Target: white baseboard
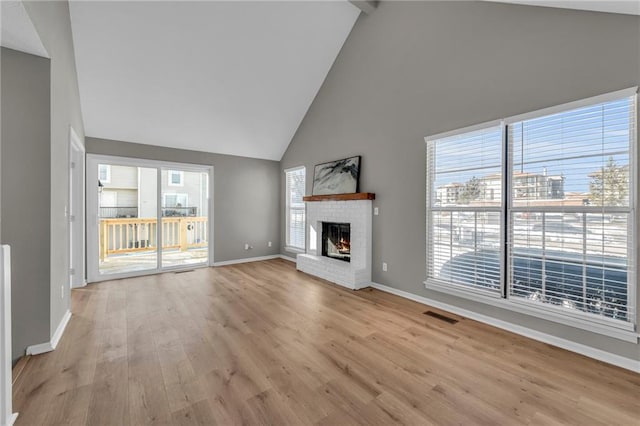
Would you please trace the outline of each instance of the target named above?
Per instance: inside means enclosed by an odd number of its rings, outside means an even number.
[[[67,310],[63,316],[56,330],[56,331],[52,337],[51,342],[53,349],[56,348],[65,330],[72,315],[70,311],[71,310]]]
[[[275,255],[262,256],[258,257],[246,258],[218,262],[214,262],[213,267],[223,266],[237,264],[253,262],[260,261],[275,259],[281,257],[281,255],[277,254]]]
[[[572,341],[525,327],[517,325],[491,317],[428,298],[420,296],[384,285],[372,282],[370,287],[411,300],[456,314],[468,318],[542,342],[567,350],[574,352],[623,368],[636,372],[640,372],[640,361],[635,360],[617,355],[595,348]]]
[[[87,284],[87,280],[83,280],[81,284],[79,285],[71,285],[72,290],[73,289],[86,287],[88,283]]]
[[[51,341],[27,347],[26,352],[27,355],[36,355],[44,353],[53,351],[57,346],[71,317],[71,313],[68,309],[63,316],[56,330],[51,339]]]
[[[3,426],[12,426],[15,422],[18,416],[18,413],[12,413],[12,414],[8,416],[4,423],[0,424]]]
[[[26,350],[26,355],[38,355],[44,353],[50,352],[54,350],[53,346],[52,346],[51,342],[46,342],[44,343],[28,346]]]

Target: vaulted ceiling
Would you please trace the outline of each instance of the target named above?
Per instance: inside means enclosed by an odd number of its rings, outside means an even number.
[[[358,8],[346,1],[262,2],[99,2],[71,1],[70,10],[82,107],[87,136],[218,153],[279,160],[290,142],[360,13]]]
[[[70,1],[70,9],[82,108],[87,136],[195,150],[276,160],[281,158],[319,89],[362,9],[370,13],[378,1],[309,1]],[[636,14],[640,14],[640,0],[606,1],[494,0],[502,2]]]

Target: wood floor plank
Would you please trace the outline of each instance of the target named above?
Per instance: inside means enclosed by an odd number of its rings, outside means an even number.
[[[14,385],[14,408],[21,413],[16,425],[252,425],[256,424],[299,425],[431,425],[454,424],[562,425],[636,424],[640,414],[640,375],[430,307],[372,289],[351,291],[297,271],[291,262],[275,260],[195,270],[184,274],[172,273],[100,283],[72,291],[73,316],[55,352],[31,357]],[[454,325],[423,314],[428,310],[459,320]]]

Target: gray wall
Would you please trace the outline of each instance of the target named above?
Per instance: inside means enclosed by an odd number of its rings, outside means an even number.
[[[214,258],[215,262],[278,254],[280,243],[280,229],[279,225],[280,209],[278,199],[281,172],[278,162],[273,161],[168,148],[87,137],[86,142],[87,153],[206,165],[214,165],[214,185],[213,189],[214,203]],[[255,247],[248,251],[244,250],[245,242]],[[272,241],[272,247],[267,246],[268,241]]]
[[[74,129],[81,141],[84,139],[84,127],[82,119],[69,10],[67,1],[44,2],[40,1],[24,1],[25,8],[51,58],[51,136],[50,145],[51,169],[49,182],[51,197],[50,219],[51,227],[50,238],[46,243],[50,244],[51,250],[50,260],[51,268],[49,283],[51,290],[46,296],[50,303],[50,330],[51,336],[56,331],[66,311],[70,309],[69,249],[70,245],[68,223],[65,213],[69,202],[69,165],[70,125]],[[60,297],[61,285],[64,289],[64,296]],[[40,297],[45,297],[44,291]]]
[[[640,85],[640,17],[482,2],[382,2],[371,15],[361,15],[281,162],[281,169],[302,165],[307,166],[307,193],[311,193],[313,166],[317,163],[362,154],[361,192],[376,192],[375,204],[381,211],[373,220],[373,281],[418,295],[437,300],[634,359],[640,359],[639,346],[561,325],[425,290],[425,136],[634,86]],[[284,206],[284,178],[281,174],[281,206]],[[388,272],[381,272],[382,261],[388,262]],[[284,218],[281,214],[281,227],[284,232]]]
[[[50,252],[50,193],[48,184],[50,177],[50,60],[43,58],[3,48],[1,52],[1,105],[2,119],[0,165],[1,175],[1,226],[2,244],[10,244],[12,252],[12,357],[13,362],[23,355],[27,346],[49,341],[50,306],[49,302]]]

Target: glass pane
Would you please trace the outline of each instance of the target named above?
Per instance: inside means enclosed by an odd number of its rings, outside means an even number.
[[[475,132],[463,134],[430,142],[432,144],[434,179],[432,186],[432,207],[469,206],[490,206],[497,207],[501,206],[502,188],[502,130],[500,126]]]
[[[209,177],[208,173],[188,171],[163,169],[161,178],[162,186],[161,194],[162,206],[162,267],[173,267],[183,265],[203,264],[208,262],[208,241],[209,237],[208,208],[209,204],[208,181]]]
[[[433,232],[432,236],[433,246],[432,252],[433,266],[432,276],[447,282],[477,288],[499,292],[501,287],[500,272],[500,212],[468,211],[448,212],[432,212]]]
[[[513,215],[512,255],[511,260],[512,278],[511,295],[531,300],[623,320],[628,320],[627,314],[628,214],[518,212]]]
[[[104,274],[116,274],[153,269],[157,269],[157,172],[155,168],[146,168],[115,165],[99,164],[103,178],[108,173],[108,179],[101,180],[98,187],[99,213],[100,222],[99,229],[99,273]]]
[[[542,303],[627,321],[629,255],[628,250],[630,191],[629,167],[631,142],[634,131],[635,109],[631,97],[516,123],[510,126],[509,136],[512,143],[513,173],[513,205],[518,211],[512,214],[511,295]]]
[[[633,114],[633,107],[629,98],[618,101],[587,107],[516,123],[510,126],[509,137],[512,142],[513,170],[513,202],[514,207],[531,206],[595,206],[612,207],[629,206],[629,153]]]
[[[287,224],[288,228],[287,230],[288,246],[305,249],[305,204],[303,200],[305,192],[305,169],[299,169],[287,172],[286,178],[287,192],[287,205],[288,209]]]

